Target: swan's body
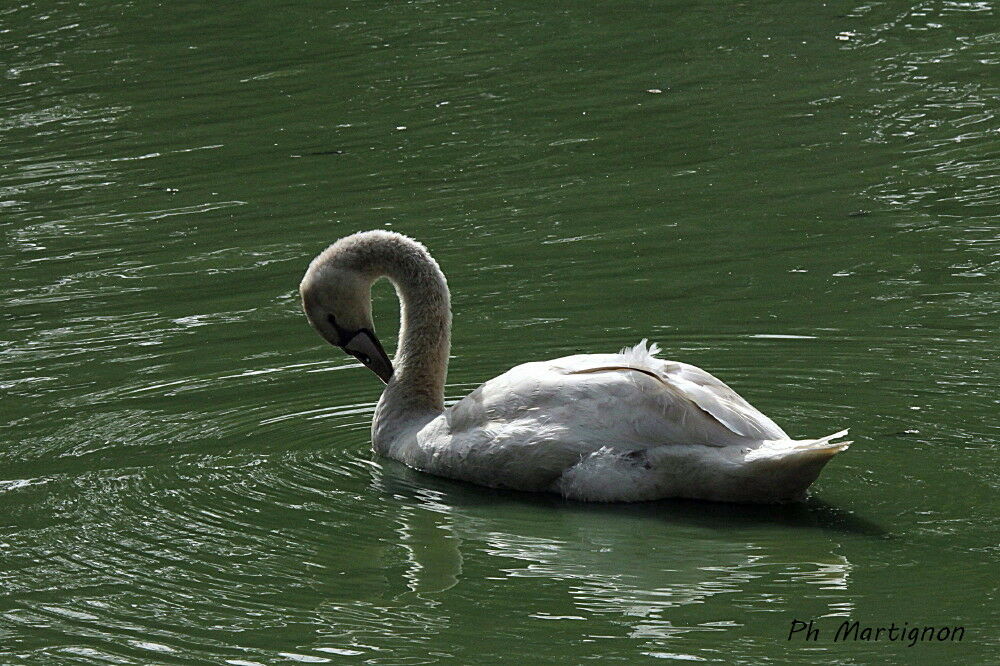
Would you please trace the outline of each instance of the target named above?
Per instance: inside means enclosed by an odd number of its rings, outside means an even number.
[[[616,354],[577,355],[520,365],[491,380],[445,410],[443,392],[449,346],[450,317],[449,294],[443,274],[422,245],[400,234],[376,231],[346,236],[315,258],[300,286],[306,316],[323,337],[353,354],[388,382],[373,419],[372,440],[375,451],[422,471],[488,486],[559,493],[569,498],[596,501],[633,501],[672,497],[764,502],[799,499],[831,457],[850,444],[831,441],[847,431],[819,439],[791,440],[784,431],[719,380],[695,366],[657,359],[657,346],[643,343]],[[384,275],[396,285],[402,306],[399,346],[393,363],[389,361],[373,333],[370,312],[370,285]]]

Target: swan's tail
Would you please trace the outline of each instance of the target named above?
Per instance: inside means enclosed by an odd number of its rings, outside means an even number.
[[[809,453],[815,455],[823,455],[830,457],[849,448],[853,441],[834,441],[847,435],[848,430],[846,429],[818,439],[802,440],[795,441],[794,452]]]
[[[852,441],[834,441],[846,435],[849,431],[845,429],[831,435],[816,439],[790,440],[778,440],[769,442],[757,449],[750,451],[746,456],[746,461],[765,460],[782,460],[827,459],[849,447]]]
[[[783,502],[802,498],[810,484],[815,481],[824,466],[835,454],[848,448],[850,441],[834,441],[848,434],[845,430],[819,439],[795,440],[788,439],[767,441],[750,451],[737,447],[710,447],[698,444],[667,444],[646,449],[627,451],[606,447],[592,453],[564,472],[556,487],[566,497],[591,501],[632,501],[670,497],[681,497],[740,502]]]
[[[846,435],[848,431],[844,430],[834,434],[816,439],[770,441],[765,443],[760,447],[747,453],[744,458],[746,472],[755,480],[758,490],[780,499],[798,499],[804,496],[806,488],[817,478],[820,472],[833,456],[849,447],[851,441],[834,441]]]

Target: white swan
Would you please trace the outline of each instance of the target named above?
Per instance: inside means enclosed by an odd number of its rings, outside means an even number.
[[[450,294],[442,271],[423,245],[396,232],[368,231],[341,238],[312,261],[299,287],[307,319],[323,338],[359,359],[387,384],[376,409],[372,427],[373,450],[424,472],[494,487],[559,493],[568,498],[593,501],[631,501],[678,497],[731,501],[773,502],[800,499],[828,460],[851,443],[832,441],[848,431],[817,439],[794,440],[717,378],[694,366],[655,358],[659,348],[644,341],[617,354],[578,355],[520,365],[479,387],[465,398],[445,410],[444,386],[450,347]],[[372,327],[370,285],[385,276],[395,285],[401,304],[401,324],[396,357],[390,362]]]

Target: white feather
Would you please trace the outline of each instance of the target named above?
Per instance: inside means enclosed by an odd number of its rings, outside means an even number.
[[[620,352],[623,364],[635,366],[635,367],[652,369],[654,365],[660,361],[655,356],[660,352],[660,348],[655,342],[647,345],[648,340],[644,338],[638,344],[633,347],[624,347]]]

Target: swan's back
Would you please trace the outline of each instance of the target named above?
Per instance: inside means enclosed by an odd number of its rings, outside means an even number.
[[[560,429],[581,440],[589,440],[597,436],[616,438],[618,447],[628,450],[666,444],[696,444],[718,447],[731,445],[748,446],[761,441],[787,439],[784,431],[717,378],[692,365],[658,359],[654,355],[658,350],[655,345],[647,350],[645,341],[618,354],[593,354],[568,356],[544,362],[522,364],[487,382],[450,409],[449,419],[453,432],[466,432],[498,423],[507,423],[523,420]]]

